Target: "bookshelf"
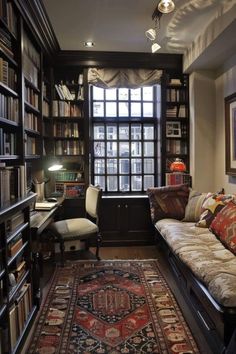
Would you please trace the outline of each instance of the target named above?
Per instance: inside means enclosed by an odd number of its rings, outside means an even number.
[[[45,155],[49,158],[53,156],[63,164],[63,169],[54,174],[53,178],[55,183],[55,192],[59,194],[64,194],[65,198],[70,199],[84,197],[86,179],[84,171],[85,159],[85,143],[84,139],[85,129],[84,100],[84,79],[83,70],[70,72],[64,69],[63,71],[59,70],[54,70],[54,80],[52,106],[52,118],[48,118],[52,120],[51,135],[53,138],[53,145],[51,145],[52,139],[49,137],[48,141],[45,145]]]
[[[187,169],[186,174],[189,174],[189,96],[188,92],[189,88],[188,79],[188,74],[166,74],[164,77],[164,82],[162,86],[162,94],[164,98],[162,106],[163,118],[162,132],[164,145],[163,143],[162,180],[163,185],[169,183],[171,179],[170,165],[176,158],[180,158],[185,164]],[[181,180],[185,180],[184,176]]]

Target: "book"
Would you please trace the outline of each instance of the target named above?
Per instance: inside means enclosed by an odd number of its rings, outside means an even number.
[[[54,208],[58,203],[56,202],[50,202],[44,201],[46,202],[36,202],[35,205],[35,210],[50,210]]]

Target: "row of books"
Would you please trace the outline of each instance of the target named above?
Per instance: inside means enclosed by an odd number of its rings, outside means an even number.
[[[11,200],[13,200],[20,197],[23,197],[25,193],[25,183],[24,166],[14,166],[12,167],[5,167],[0,168],[0,207],[4,206],[5,203]],[[8,227],[7,225],[8,230],[12,230],[12,228],[16,227],[17,223],[15,216],[14,215],[8,223]],[[22,218],[21,221],[22,223]]]
[[[26,133],[25,140],[25,151],[26,155],[35,155],[36,153],[36,139],[35,137],[29,136]]]
[[[85,187],[83,184],[65,183],[59,183],[57,182],[55,186],[56,187],[56,191],[65,196],[63,197],[70,198],[76,198],[83,197],[85,194]]]
[[[33,65],[37,67],[38,68],[40,68],[40,54],[36,49],[32,42],[29,38],[25,30],[24,29],[23,38],[23,50],[25,55],[29,58]]]
[[[81,117],[82,115],[82,108],[81,106],[74,103],[64,101],[54,100],[53,99],[52,106],[52,115],[56,117]]]
[[[8,119],[17,123],[19,122],[19,102],[18,98],[16,98],[9,96],[3,95],[5,94],[0,93],[0,117],[3,118]]]
[[[55,84],[55,89],[58,96],[60,100],[83,100],[84,98],[84,90],[82,86],[78,86],[78,88],[71,88],[69,89],[67,85],[63,84]]]
[[[166,110],[166,117],[173,118],[185,118],[187,117],[187,113],[186,106],[184,105],[179,105],[181,106],[176,106],[168,107]]]
[[[0,28],[0,47],[9,57],[14,58],[14,54],[13,49],[11,36],[4,28]]]
[[[24,123],[24,127],[35,131],[39,131],[39,126],[38,117],[32,113],[30,112],[25,112]]]
[[[25,95],[25,100],[37,109],[39,108],[39,97],[37,93],[35,93],[35,91],[31,88],[25,85],[24,93]]]
[[[39,82],[39,70],[30,59],[27,55],[23,55],[23,71],[25,78],[37,88],[38,88]]]
[[[17,19],[12,3],[6,0],[0,0],[0,16],[7,25],[10,31],[16,36],[17,34]]]
[[[80,172],[72,171],[60,171],[55,174],[55,180],[58,181],[77,181],[81,180],[81,174]]]
[[[170,185],[185,184],[189,184],[187,185],[191,186],[191,176],[189,174],[185,173],[181,173],[175,172],[177,173],[166,173],[166,185]]]
[[[18,234],[17,234],[15,238],[8,244],[8,250],[7,248],[8,253],[8,257],[10,258],[14,256],[22,247],[23,245],[23,241],[22,234],[20,233]]]
[[[166,139],[166,153],[169,154],[187,154],[188,150],[186,141],[183,141],[175,139]]]
[[[16,153],[16,135],[15,133],[11,133],[3,130],[3,128],[0,128],[0,155],[15,155]]]
[[[177,88],[171,88],[166,90],[166,95],[167,102],[182,102],[186,100],[187,98],[187,93],[185,89]]]
[[[19,211],[13,215],[10,219],[6,220],[6,234],[9,235],[15,231],[19,226],[23,225],[24,221],[24,214],[21,210]],[[21,192],[20,190],[19,196],[23,196],[22,190]],[[19,187],[21,188],[22,186],[20,185]]]
[[[77,80],[73,77],[72,79],[68,79],[70,78],[63,80],[62,81],[61,79],[60,84],[64,85],[63,84],[71,86],[69,85],[83,85],[83,79],[84,81],[83,74],[79,74]]]
[[[84,155],[84,145],[83,141],[75,140],[57,140],[55,143],[55,154],[58,155]]]
[[[9,65],[8,61],[7,61],[2,58],[0,58],[0,81],[4,84],[9,87],[13,90],[15,91],[17,86],[17,76],[15,70],[11,67]]]
[[[54,130],[54,136],[61,137],[73,137],[78,138],[80,135],[79,129],[79,125],[78,123],[64,122],[56,122],[55,124],[54,122],[54,127],[53,132]]]
[[[45,117],[49,117],[49,108],[50,110],[49,103],[47,101],[43,100],[43,108],[42,106],[43,110],[43,116]]]
[[[29,315],[32,310],[32,291],[31,284],[29,283],[25,283],[22,287],[17,296],[15,300],[13,305],[11,306],[9,314],[10,326],[10,334],[11,350],[13,351],[19,337],[23,331],[24,327]]]

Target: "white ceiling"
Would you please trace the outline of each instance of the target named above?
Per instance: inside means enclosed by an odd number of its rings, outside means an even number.
[[[82,50],[105,51],[136,52],[151,52],[151,43],[145,36],[145,31],[150,28],[155,26],[155,21],[152,20],[152,14],[157,5],[160,0],[68,0],[64,1],[52,0],[43,0],[44,4],[60,46],[64,50]],[[157,53],[184,53],[186,50],[204,31],[215,18],[222,22],[230,11],[236,12],[235,8],[236,0],[175,0],[176,8],[171,14],[163,14],[160,20],[160,30],[157,37],[157,41],[161,46],[161,50]],[[201,58],[201,62],[206,66],[210,63],[214,66],[219,65],[223,58],[216,57],[215,52],[220,47],[223,56],[225,44],[227,47],[227,55],[231,55],[236,52],[236,39],[235,32],[231,33],[230,38],[226,41],[225,35],[215,41],[213,47],[210,51],[209,55],[208,64],[206,63],[206,59]],[[93,41],[95,44],[94,48],[85,48],[83,43],[89,40]]]

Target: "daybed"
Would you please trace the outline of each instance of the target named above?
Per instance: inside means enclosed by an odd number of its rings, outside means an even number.
[[[203,331],[207,338],[212,349],[215,354],[224,352],[236,327],[236,207],[234,196],[230,195],[206,193],[202,194],[194,191],[184,185],[155,188],[149,188],[147,192],[149,197],[152,220],[156,228],[158,239],[162,241],[163,248],[166,252],[170,264],[173,270],[183,294],[200,324]]]

